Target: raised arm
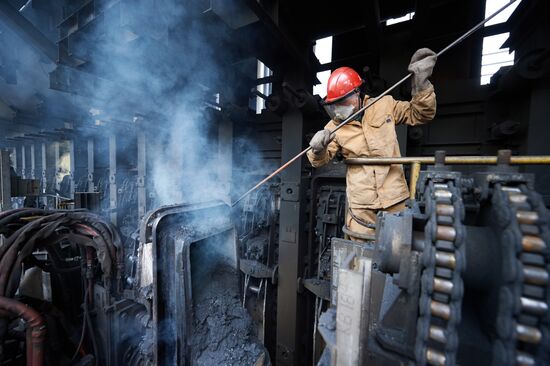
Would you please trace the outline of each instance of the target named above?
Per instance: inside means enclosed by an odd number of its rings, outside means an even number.
[[[408,70],[414,74],[411,80],[412,94],[411,102],[395,101],[394,108],[394,117],[397,124],[404,124],[413,125],[422,124],[430,121],[434,118],[436,111],[436,97],[433,86],[429,79],[431,75],[437,59],[436,54],[432,51],[426,48],[422,48],[415,52],[411,59]]]

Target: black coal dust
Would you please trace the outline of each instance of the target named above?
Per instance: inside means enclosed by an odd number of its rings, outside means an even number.
[[[239,294],[239,284],[237,271],[219,250],[219,235],[193,244],[191,250],[192,283],[194,316],[193,321],[193,328],[190,333],[189,343],[191,351],[192,365],[260,365],[268,364],[261,361],[267,358],[265,349],[257,337],[252,319],[242,305]]]

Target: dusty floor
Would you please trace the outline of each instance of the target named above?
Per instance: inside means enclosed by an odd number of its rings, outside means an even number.
[[[265,348],[257,339],[251,317],[243,307],[239,297],[237,274],[231,267],[220,264],[215,270],[211,270],[201,276],[200,285],[193,288],[194,294],[195,314],[191,340],[191,347],[192,351],[191,358],[194,365],[264,365],[261,361]]]

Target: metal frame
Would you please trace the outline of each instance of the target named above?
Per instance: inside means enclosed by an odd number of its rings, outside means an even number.
[[[220,202],[208,202],[210,203],[165,206],[149,213],[142,221],[140,229],[140,238],[141,242],[138,263],[138,276],[142,273],[150,273],[152,282],[148,284],[149,279],[140,278],[138,282],[142,288],[152,285],[152,292],[151,296],[153,316],[152,323],[155,339],[154,364],[186,364],[186,357],[188,356],[186,338],[192,319],[192,308],[190,246],[196,242],[226,232],[233,237],[235,245],[235,268],[238,268],[238,258],[236,244],[237,237],[229,216],[230,211],[229,206]],[[200,227],[204,223],[200,214],[205,212],[222,218],[218,226],[209,228],[207,233],[197,230],[190,230],[171,245],[162,245],[160,234],[161,230],[171,230],[170,223],[178,222],[175,229],[179,229],[183,223],[190,228]],[[141,248],[145,245],[151,245],[150,256]],[[169,328],[162,324],[170,324]],[[169,305],[163,302],[169,300]],[[159,340],[159,333],[163,335]]]
[[[111,212],[110,215],[111,222],[115,225],[117,224],[117,200],[118,196],[117,181],[117,144],[116,135],[112,134],[109,137],[109,202],[109,208]]]
[[[137,191],[138,218],[142,218],[145,214],[147,209],[147,200],[145,180],[146,178],[146,162],[147,156],[145,134],[143,131],[139,131],[137,135]]]
[[[411,164],[411,172],[409,184],[410,192],[410,199],[415,200],[417,184],[420,174],[421,164],[435,164],[437,159],[435,156],[427,157],[399,157],[387,158],[369,157],[351,158],[344,160],[347,165],[382,165],[407,164]],[[444,156],[442,163],[452,165],[464,164],[477,165],[489,165],[501,163],[502,156]],[[550,155],[528,156],[510,156],[508,151],[502,150],[498,153],[505,152],[509,155],[507,163],[517,165],[550,165]]]
[[[8,150],[0,150],[0,211],[11,209],[11,188],[10,165],[10,154]]]
[[[301,168],[304,163],[300,162],[289,167],[281,176],[281,188],[279,248],[279,280],[277,300],[279,305],[277,309],[277,346],[276,361],[278,365],[298,365],[300,358],[300,322],[304,320],[300,313],[304,303],[299,293],[298,278],[302,276],[303,265],[302,261],[303,249],[305,245],[304,234],[304,206],[301,195],[305,190],[300,188],[302,181]],[[283,143],[281,155],[283,162],[302,149],[303,115],[297,108],[291,108],[283,115],[282,130],[282,137]]]

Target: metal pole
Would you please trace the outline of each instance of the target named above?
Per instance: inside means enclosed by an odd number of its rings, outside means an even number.
[[[146,141],[145,132],[141,129],[137,134],[137,190],[138,212],[138,216],[140,219],[145,215],[146,211],[146,207],[147,195],[145,182],[146,176],[146,160],[147,157],[146,152]]]
[[[379,158],[370,158],[366,157],[345,159],[345,163],[349,165],[382,165],[405,164],[412,164],[416,163],[423,164],[435,164],[435,157],[401,157]],[[445,164],[456,165],[470,164],[475,165],[488,165],[497,164],[497,156],[445,156]],[[519,165],[550,164],[550,155],[542,156],[510,156],[510,164]]]
[[[60,181],[58,175],[58,173],[60,169],[60,143],[56,140],[53,144],[54,157],[55,161],[55,173],[54,177],[55,181],[55,189],[57,193],[60,189]],[[56,208],[58,208],[57,206],[56,204]]]
[[[30,176],[31,179],[35,179],[36,161],[35,150],[35,146],[36,145],[32,144],[30,146],[30,161],[31,165]]]
[[[341,123],[333,130],[331,131],[331,135],[353,120],[360,114],[370,107],[413,75],[409,73],[395,84],[375,98],[369,99],[369,102]],[[457,39],[444,48],[436,54],[439,57],[453,47],[481,28],[483,25],[518,0],[511,0],[510,2],[502,7],[490,16],[480,22]],[[234,206],[248,195],[285,169],[295,161],[312,149],[310,146],[291,159],[286,163],[246,192],[231,205]]]
[[[94,179],[95,163],[94,158],[95,158],[94,153],[94,139],[93,137],[89,137],[87,141],[87,174],[88,172],[87,179],[88,184],[87,191],[90,192],[94,192],[95,190]]]
[[[0,149],[0,211],[5,211],[11,209],[11,187],[10,164],[10,155],[8,151]]]
[[[415,200],[416,192],[416,186],[420,175],[421,163],[418,161],[414,161],[411,167],[410,182],[409,186],[410,190],[410,198],[411,200]]]
[[[117,140],[115,135],[111,134],[108,138],[109,142],[109,198],[110,206],[109,204],[111,224],[117,225],[117,207],[118,201],[117,196],[118,192],[117,185]]]
[[[69,192],[70,190],[69,197],[74,200],[75,184],[75,149],[74,140],[70,140],[68,141],[69,151],[69,179],[70,184]]]
[[[27,179],[26,162],[26,151],[25,146],[23,143],[21,146],[21,178],[25,179],[26,177]]]
[[[47,165],[47,156],[46,143],[42,141],[41,146],[41,194],[44,194],[44,197],[42,198],[42,202],[45,208],[46,207],[48,206],[48,200],[47,196],[45,196],[47,189],[47,173],[46,169]]]

